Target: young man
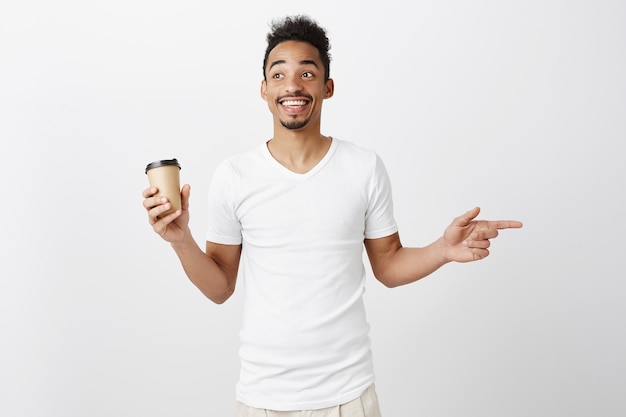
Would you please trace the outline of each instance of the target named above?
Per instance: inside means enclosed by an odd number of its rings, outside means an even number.
[[[269,34],[260,92],[273,116],[273,138],[247,153],[229,158],[216,168],[210,188],[205,252],[197,245],[188,227],[190,185],[182,186],[182,209],[159,220],[158,215],[171,207],[167,199],[154,197],[155,187],[143,191],[144,203],[153,230],[171,244],[190,280],[211,300],[221,304],[233,294],[240,264],[245,285],[244,319],[241,334],[241,375],[237,386],[238,416],[273,415],[289,416],[300,410],[315,410],[305,415],[380,417],[374,386],[374,375],[363,298],[365,275],[361,255],[365,246],[375,277],[388,287],[408,284],[426,276],[450,261],[465,262],[484,258],[499,229],[522,227],[518,221],[477,221],[478,207],[456,218],[438,240],[423,248],[403,248],[393,214],[391,189],[385,167],[376,153],[346,141],[320,134],[322,102],[333,95],[334,83],[329,76],[329,42],[324,30],[306,16],[294,16],[274,23]]]

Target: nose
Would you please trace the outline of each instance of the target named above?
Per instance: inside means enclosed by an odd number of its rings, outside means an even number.
[[[299,74],[294,74],[286,77],[285,88],[287,92],[292,93],[298,92],[302,90],[302,80]]]

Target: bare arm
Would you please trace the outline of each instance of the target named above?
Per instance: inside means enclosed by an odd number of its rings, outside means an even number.
[[[485,221],[474,220],[481,210],[477,207],[454,219],[452,223],[447,227],[442,237],[424,248],[406,248],[402,246],[398,233],[379,239],[366,239],[364,242],[375,277],[388,287],[395,287],[416,281],[430,274],[448,262],[468,262],[482,259],[489,255],[490,240],[498,236],[498,230],[502,229],[523,227],[521,222],[509,220]]]
[[[202,251],[189,233],[190,237],[181,243],[172,243],[172,247],[178,256],[186,274],[195,286],[209,299],[218,304],[225,302],[233,294],[235,287],[241,251],[241,245],[222,245],[206,241],[206,252]]]
[[[375,277],[386,286],[391,288],[416,281],[432,273],[446,263],[440,239],[423,248],[407,248],[402,246],[398,232],[390,236],[378,239],[366,239],[364,243]]]
[[[206,252],[202,251],[195,241],[188,226],[189,218],[189,203],[190,189],[189,185],[184,185],[181,192],[181,209],[171,214],[159,219],[159,215],[170,208],[170,204],[165,197],[153,197],[157,190],[154,186],[143,191],[144,200],[143,204],[148,213],[149,221],[156,233],[169,242],[179,258],[185,272],[194,285],[208,298],[214,302],[220,304],[226,301],[234,292],[241,251],[241,245],[223,245],[210,242],[206,242]]]

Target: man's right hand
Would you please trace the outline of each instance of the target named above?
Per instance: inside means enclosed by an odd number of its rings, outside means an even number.
[[[189,232],[188,224],[189,222],[189,206],[190,186],[186,184],[182,187],[181,194],[181,209],[162,218],[157,217],[169,209],[171,205],[166,197],[156,197],[155,195],[159,190],[155,187],[149,187],[142,192],[143,199],[143,205],[148,214],[148,220],[154,231],[158,234],[165,240],[171,243],[181,243]]]

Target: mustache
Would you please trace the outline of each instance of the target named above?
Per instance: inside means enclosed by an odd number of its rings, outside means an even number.
[[[286,99],[293,98],[297,99],[300,98],[305,98],[310,101],[313,101],[313,97],[311,95],[305,94],[288,94],[278,97],[276,101],[279,102]]]

